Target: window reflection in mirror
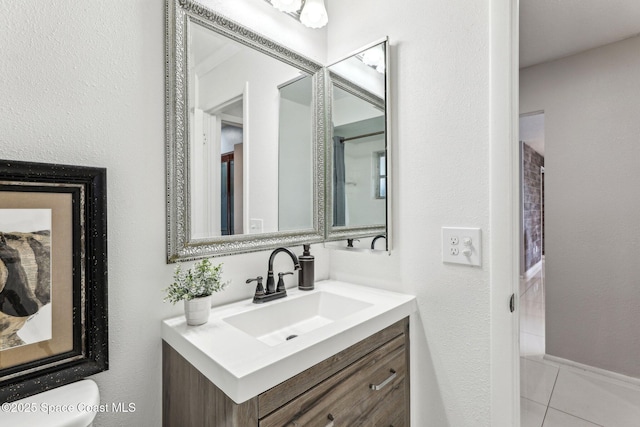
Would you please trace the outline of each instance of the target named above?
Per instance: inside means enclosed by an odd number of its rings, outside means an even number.
[[[376,174],[375,178],[376,186],[375,197],[378,199],[386,199],[386,151],[382,150],[375,153],[376,163]]]
[[[305,230],[313,229],[314,163],[312,78],[298,69],[272,57],[214,32],[194,22],[189,22],[189,186],[190,237],[195,240],[223,236]]]

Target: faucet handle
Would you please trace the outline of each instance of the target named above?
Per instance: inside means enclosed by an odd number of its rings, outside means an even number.
[[[246,282],[248,284],[252,282],[257,281],[257,284],[255,292],[255,296],[263,296],[265,293],[264,288],[262,282],[263,278],[262,276],[258,276],[258,277],[250,279],[247,279]]]
[[[286,290],[283,279],[283,276],[288,275],[292,275],[295,273],[291,272],[280,272],[279,274],[278,272],[279,279],[277,285],[276,292],[286,291],[284,290]]]

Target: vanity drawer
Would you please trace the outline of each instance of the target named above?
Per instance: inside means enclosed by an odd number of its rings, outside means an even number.
[[[392,340],[301,395],[260,421],[259,427],[302,426],[309,427],[373,425],[378,426],[392,425],[396,427],[404,425],[405,415],[407,359],[404,334]],[[372,389],[371,385],[378,385],[377,390]]]
[[[365,339],[337,354],[321,362],[316,365],[263,393],[258,396],[258,405],[259,411],[258,418],[264,418],[271,413],[332,376],[395,338],[401,337],[407,350],[409,346],[408,319],[405,318]]]

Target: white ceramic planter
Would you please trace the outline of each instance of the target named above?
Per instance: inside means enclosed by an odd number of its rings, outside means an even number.
[[[185,315],[187,324],[194,326],[201,325],[208,322],[211,309],[211,296],[207,296],[205,297],[197,298],[190,300],[185,300],[184,303]]]

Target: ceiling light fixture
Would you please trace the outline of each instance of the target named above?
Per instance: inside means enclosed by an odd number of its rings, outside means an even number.
[[[315,29],[324,27],[328,22],[328,16],[324,1],[325,0],[264,0],[277,9],[295,18],[299,19],[302,24],[310,28],[314,28]]]
[[[300,14],[300,22],[304,25],[311,28],[320,28],[325,26],[328,22],[328,17],[324,2],[324,0],[306,0]]]
[[[283,12],[288,13],[294,13],[299,11],[302,5],[302,0],[271,0],[271,4],[277,9]]]
[[[384,73],[386,68],[385,63],[385,54],[381,46],[374,46],[363,53],[361,59],[364,64],[376,69],[380,73]]]

